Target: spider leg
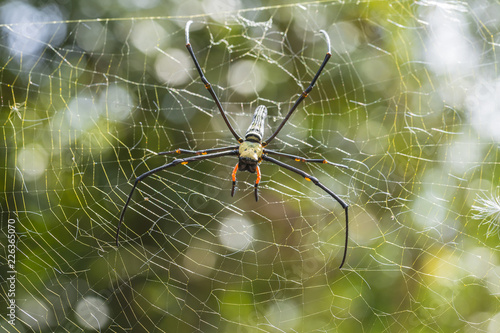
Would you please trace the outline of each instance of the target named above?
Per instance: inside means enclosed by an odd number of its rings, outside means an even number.
[[[342,164],[339,164],[331,162],[325,159],[311,159],[305,158],[295,155],[279,152],[273,150],[265,149],[264,148],[264,153],[272,154],[278,156],[280,156],[290,158],[298,162],[315,163],[320,163],[334,165],[334,166],[348,169],[348,167]]]
[[[262,144],[265,148],[276,136],[281,130],[301,102],[307,97],[309,93],[313,88],[316,82],[327,63],[331,56],[331,47],[330,40],[328,34],[323,30],[319,31],[324,34],[327,41],[328,49],[322,64],[308,87],[301,94],[297,100],[291,108],[281,123],[272,135],[263,142]]]
[[[256,168],[256,172],[257,176],[254,187],[255,189],[254,194],[255,192],[255,199],[257,202],[259,197],[258,190],[258,185],[261,179],[261,174],[259,166],[257,164]],[[235,191],[236,179],[236,174],[238,170],[239,164],[237,163],[233,170],[232,175],[232,183],[231,196],[234,196]]]
[[[258,190],[258,185],[261,179],[261,174],[259,166],[256,167],[256,172],[257,176],[254,187],[255,189],[255,199],[257,202],[259,197]]]
[[[238,149],[238,146],[229,146],[227,147],[215,148],[211,149],[199,150],[188,150],[180,148],[175,150],[157,153],[157,155],[178,154],[182,154],[203,155],[210,154],[212,153],[224,151]]]
[[[198,155],[181,159],[176,159],[169,163],[146,172],[136,178],[132,189],[127,199],[120,216],[119,222],[117,227],[116,240],[116,245],[119,246],[119,234],[120,230],[126,210],[131,200],[133,194],[138,184],[144,179],[158,172],[179,164],[188,164],[189,162],[196,161],[231,155],[237,155],[239,151],[235,150],[227,151],[210,154],[204,155]]]
[[[266,155],[262,155],[262,159],[273,163],[290,171],[297,173],[303,177],[307,180],[312,182],[323,190],[337,201],[341,205],[345,212],[345,240],[343,258],[341,263],[339,269],[344,265],[346,258],[347,254],[348,240],[348,206],[343,200],[330,190],[321,183],[320,183],[318,179],[299,169],[280,161]]]
[[[237,141],[241,143],[243,140],[235,131],[230,123],[222,106],[216,94],[208,80],[206,78],[199,64],[191,46],[189,39],[189,28],[192,22],[191,20],[186,23],[185,33],[186,41],[186,47],[191,56],[202,81],[207,89],[211,95],[221,114],[228,128]]]
[[[235,192],[236,178],[236,174],[238,170],[238,162],[233,170],[232,175],[232,182],[231,197],[233,197]]]

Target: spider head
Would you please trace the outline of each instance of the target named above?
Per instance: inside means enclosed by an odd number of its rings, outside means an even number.
[[[256,173],[257,165],[262,161],[263,148],[261,144],[257,142],[248,141],[244,141],[239,148],[239,156],[238,171],[247,171],[252,173]]]

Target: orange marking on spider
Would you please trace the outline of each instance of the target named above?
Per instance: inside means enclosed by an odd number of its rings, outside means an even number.
[[[238,165],[237,163],[233,170],[232,175],[232,181],[235,182],[236,180],[236,174],[238,170]]]

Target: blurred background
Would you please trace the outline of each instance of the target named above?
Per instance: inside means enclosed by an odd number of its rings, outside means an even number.
[[[416,1],[310,2],[189,0],[181,2],[152,0],[62,1],[3,1],[0,5],[0,119],[2,141],[0,147],[1,226],[0,245],[2,261],[0,326],[9,332],[65,332],[69,331],[148,332],[494,332],[500,331],[499,200],[500,83],[499,74],[500,6],[496,1]],[[344,249],[345,215],[339,204],[312,183],[275,165],[261,163],[260,201],[253,200],[254,174],[239,172],[236,195],[231,197],[231,173],[238,159],[227,157],[177,166],[143,180],[134,193],[120,232],[120,248],[114,242],[119,217],[136,177],[179,156],[155,154],[179,148],[199,150],[236,144],[200,78],[185,47],[185,24],[192,19],[189,42],[237,132],[244,135],[257,105],[268,107],[267,136],[271,134],[316,73],[328,49],[323,29],[331,39],[332,56],[311,93],[268,148],[309,158],[325,158],[348,168],[324,164],[310,165],[283,158],[281,160],[312,174],[349,204],[349,243],[346,264],[338,270]],[[9,280],[9,224],[16,228],[15,276],[16,326],[8,324]]]

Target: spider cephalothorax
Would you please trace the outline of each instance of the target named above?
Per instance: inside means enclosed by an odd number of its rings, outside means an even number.
[[[254,142],[250,141],[245,141],[240,144],[239,150],[239,154],[238,171],[247,171],[255,174],[258,164],[262,161],[263,148],[261,143]]]
[[[186,25],[186,47],[191,56],[202,81],[212,97],[225,123],[239,145],[230,146],[196,151],[181,149],[158,153],[158,155],[177,154],[185,153],[196,155],[189,157],[176,159],[171,162],[147,172],[137,177],[121,213],[117,228],[116,243],[118,247],[119,232],[126,211],[135,189],[140,181],[158,172],[179,164],[186,164],[192,162],[224,156],[238,156],[238,162],[232,171],[232,186],[231,195],[234,196],[237,171],[246,171],[257,174],[255,185],[255,199],[258,200],[258,187],[261,177],[259,165],[262,161],[267,161],[300,175],[306,180],[310,181],[323,190],[340,204],[345,212],[345,240],[343,257],[339,269],[343,266],[346,259],[348,242],[348,205],[338,196],[318,181],[318,179],[295,167],[269,156],[269,154],[293,159],[298,162],[326,163],[342,167],[346,166],[332,163],[324,159],[310,159],[271,150],[266,148],[281,130],[298,106],[309,94],[331,56],[331,50],[330,41],[327,33],[321,30],[327,40],[328,50],[320,67],[310,84],[301,94],[272,135],[263,142],[264,126],[267,115],[267,108],[261,105],[257,107],[244,139],[239,136],[231,125],[219,100],[209,81],[206,79],[189,42],[189,28],[192,21],[188,21]]]

